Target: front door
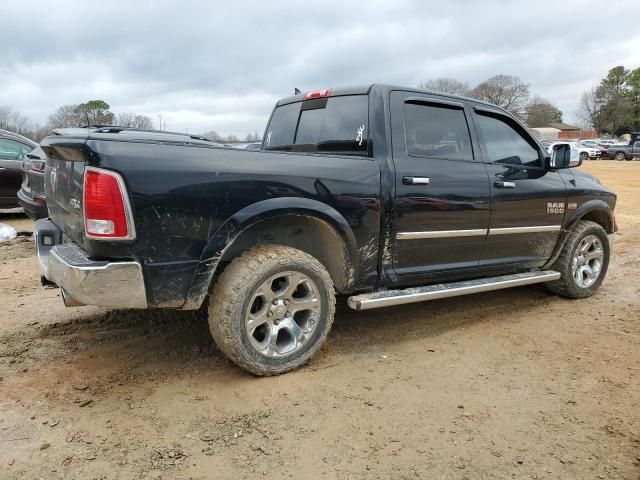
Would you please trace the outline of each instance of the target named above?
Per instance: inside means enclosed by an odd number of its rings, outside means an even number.
[[[391,117],[393,152],[395,168],[395,231],[393,263],[396,274],[405,277],[446,270],[476,267],[486,239],[490,208],[488,175],[470,135],[465,106],[462,102],[439,96],[396,91],[391,93]]]
[[[561,230],[566,209],[566,189],[562,176],[556,171],[544,169],[544,153],[526,130],[511,117],[499,111],[479,105],[474,108],[473,117],[480,141],[483,157],[487,167],[491,187],[491,220],[486,245],[479,264],[517,264],[526,267],[540,267],[551,257]]]

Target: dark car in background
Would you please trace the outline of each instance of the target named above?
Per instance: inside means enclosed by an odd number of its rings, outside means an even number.
[[[44,174],[46,163],[46,155],[39,146],[32,151],[24,156],[22,163],[22,185],[17,195],[19,203],[29,217],[35,220],[41,218],[46,218],[48,214],[45,196],[44,181]]]
[[[17,194],[21,187],[22,177],[22,161],[25,155],[38,146],[37,143],[21,135],[4,130],[0,130],[0,209],[5,209],[14,208],[19,206]]]

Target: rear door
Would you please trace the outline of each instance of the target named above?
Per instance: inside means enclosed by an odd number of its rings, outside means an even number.
[[[394,242],[394,269],[399,276],[414,276],[455,269],[462,269],[477,266],[486,239],[490,210],[488,177],[485,167],[475,149],[469,129],[464,103],[433,95],[394,91],[391,95],[391,119],[395,184],[396,236]]]
[[[556,171],[549,171],[544,168],[544,158],[546,154],[524,127],[507,114],[485,106],[475,105],[473,117],[480,141],[483,158],[489,174],[491,189],[491,218],[487,243],[480,260],[480,264],[515,264],[534,267],[543,265],[551,256],[560,232],[566,209],[566,189],[562,176]]]

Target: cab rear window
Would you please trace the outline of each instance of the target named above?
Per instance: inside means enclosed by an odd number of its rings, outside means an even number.
[[[271,150],[328,153],[366,156],[368,151],[368,95],[351,95],[307,100],[280,106],[275,109],[265,135],[263,149]]]

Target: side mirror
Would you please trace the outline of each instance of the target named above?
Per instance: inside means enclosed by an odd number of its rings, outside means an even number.
[[[556,169],[571,168],[580,166],[582,163],[578,149],[569,143],[564,143],[560,144],[557,144],[552,147],[551,155],[549,159],[549,168]]]

